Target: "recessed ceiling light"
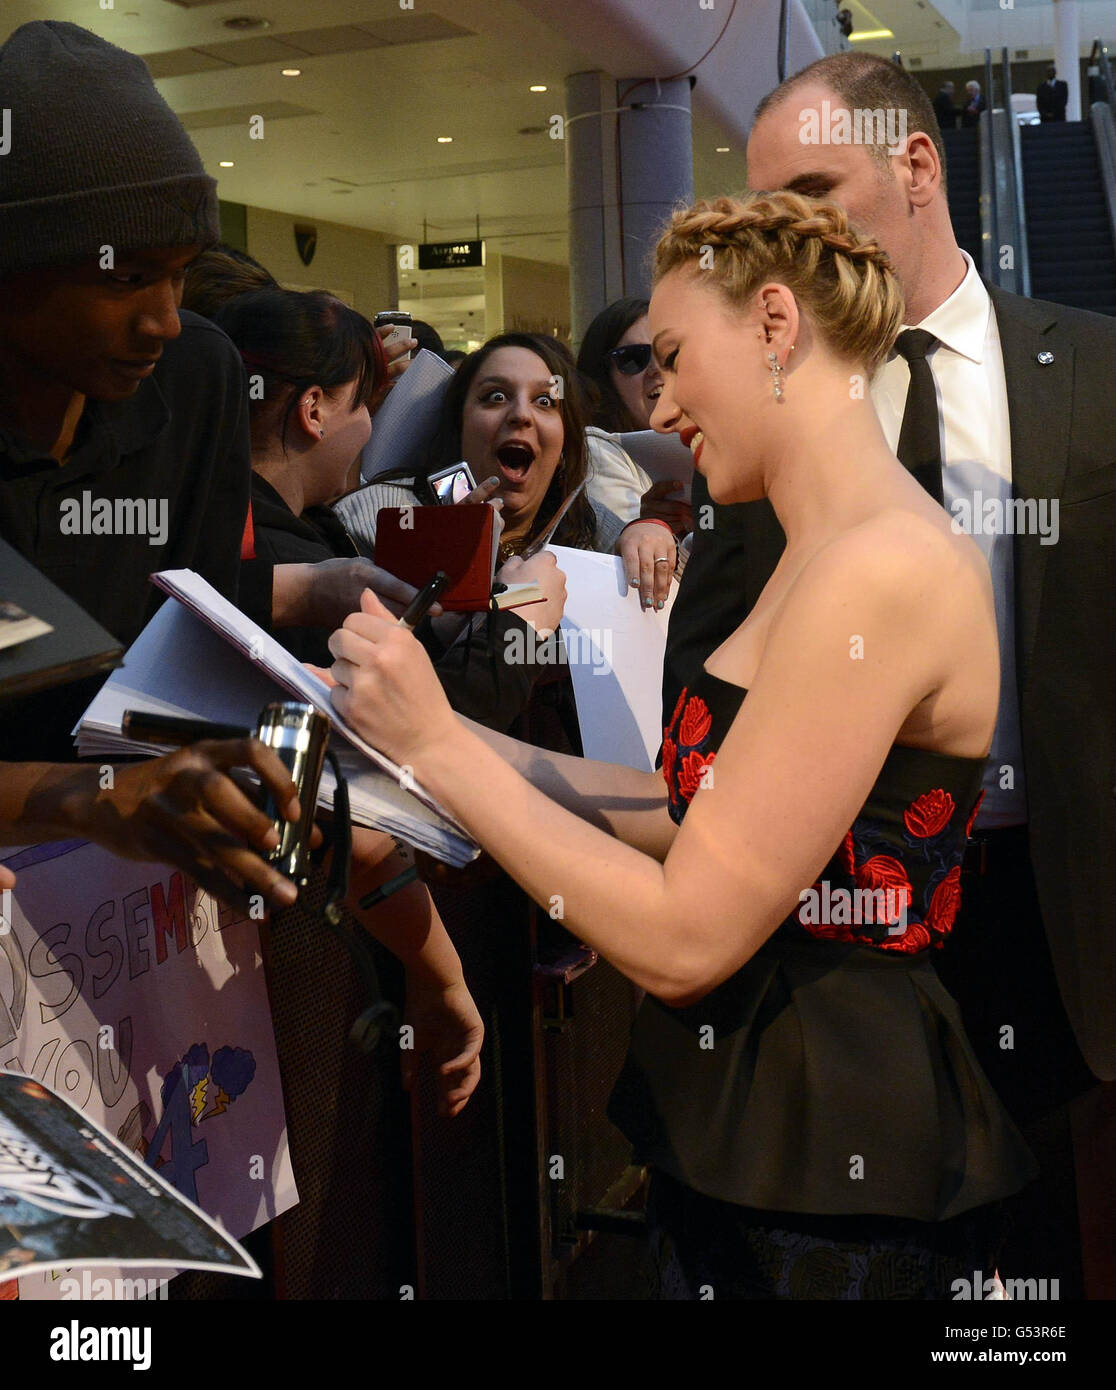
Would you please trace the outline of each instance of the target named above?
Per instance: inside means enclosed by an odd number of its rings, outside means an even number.
[[[437,138],[437,143],[452,143],[453,137],[441,136]]]
[[[234,161],[219,161],[219,167],[224,168],[230,168],[234,167]]]
[[[222,21],[223,26],[229,29],[242,32],[272,27],[272,21],[266,18],[251,16],[235,16]]]
[[[730,152],[730,147],[716,147],[715,152],[720,153],[725,153]]]
[[[529,90],[534,93],[545,93],[548,89],[547,85],[540,84],[535,84],[530,86]]]
[[[301,69],[297,68],[285,68],[281,70],[281,75],[288,77],[296,77],[301,75]]]

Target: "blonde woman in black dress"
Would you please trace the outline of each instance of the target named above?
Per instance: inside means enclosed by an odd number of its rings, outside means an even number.
[[[788,543],[760,600],[666,717],[661,776],[546,754],[470,727],[452,715],[422,649],[371,596],[332,638],[336,707],[443,802],[538,903],[559,908],[565,925],[647,991],[609,1112],[653,1170],[652,1219],[660,1240],[667,1297],[950,1298],[953,1281],[995,1271],[998,1203],[1030,1179],[1034,1162],[979,1067],[933,962],[959,907],[960,863],[996,718],[999,674],[992,586],[984,558],[888,450],[865,388],[902,323],[902,298],[884,255],[833,206],[784,193],[703,203],[676,215],[658,245],[650,324],[665,383],[651,423],[682,435],[718,503],[770,498]]]

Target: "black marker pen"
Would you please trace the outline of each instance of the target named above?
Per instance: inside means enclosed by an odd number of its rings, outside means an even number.
[[[427,614],[429,610],[449,583],[448,575],[440,569],[434,576],[416,595],[398,621],[398,625],[413,629]]]

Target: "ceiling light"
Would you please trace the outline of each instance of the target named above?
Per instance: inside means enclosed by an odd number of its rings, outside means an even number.
[[[720,153],[725,153],[730,152],[730,147],[716,147],[715,152]]]
[[[529,90],[534,93],[545,93],[548,89],[547,85],[540,84],[535,84],[530,86]]]
[[[884,28],[874,30],[870,30],[861,32],[855,32],[849,35],[850,41],[867,41],[880,40],[894,38],[894,33],[890,29]]]
[[[251,16],[235,16],[222,21],[223,26],[233,31],[244,32],[272,27],[272,21],[266,18]]]
[[[301,69],[297,68],[285,68],[281,70],[281,75],[288,77],[296,77],[301,75]]]
[[[230,168],[234,167],[234,162],[225,160],[226,161],[219,161],[219,167],[224,168]]]
[[[437,138],[437,143],[452,143],[453,137],[441,136]]]

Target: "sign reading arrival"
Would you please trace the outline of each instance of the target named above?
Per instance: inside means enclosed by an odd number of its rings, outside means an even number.
[[[485,265],[485,244],[483,239],[463,242],[431,243],[420,244],[418,248],[418,269],[423,270],[431,270],[473,267],[481,267]]]

